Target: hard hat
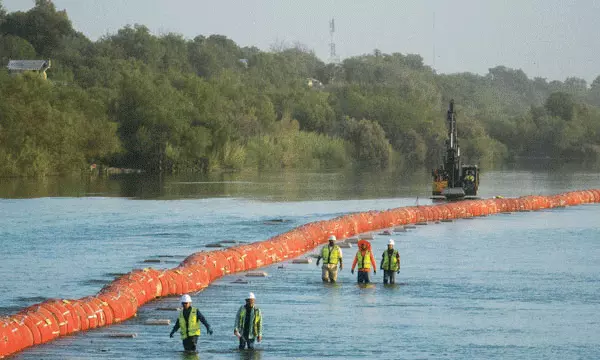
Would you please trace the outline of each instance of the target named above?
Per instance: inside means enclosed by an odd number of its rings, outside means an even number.
[[[191,297],[189,296],[191,295],[186,294],[181,297],[181,303],[191,303],[192,301]]]
[[[389,239],[388,244],[389,245],[395,245],[395,243],[393,239]]]
[[[249,299],[255,299],[255,296],[253,292],[249,292],[247,299],[246,297],[247,301]]]
[[[336,241],[336,236],[334,235],[330,235],[328,238],[329,241]]]

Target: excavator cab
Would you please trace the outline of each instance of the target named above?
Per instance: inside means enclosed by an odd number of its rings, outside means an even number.
[[[477,194],[479,183],[479,173],[477,165],[462,165],[462,186],[464,190],[466,196],[476,196]]]

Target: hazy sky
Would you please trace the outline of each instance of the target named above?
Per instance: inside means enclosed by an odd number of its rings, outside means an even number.
[[[137,23],[145,25],[157,34],[175,32],[191,38],[197,35],[223,34],[242,46],[254,46],[267,51],[273,43],[284,41],[290,43],[299,42],[311,49],[325,62],[329,57],[329,19],[335,18],[336,31],[334,39],[340,59],[371,52],[376,48],[385,53],[399,52],[421,54],[427,64],[444,73],[469,71],[484,75],[491,66],[502,65],[523,70],[530,78],[540,76],[552,80],[563,80],[569,76],[583,77],[590,83],[600,72],[600,0],[332,0],[58,0],[53,0],[58,9],[66,9],[75,27],[94,40],[107,33],[113,33],[125,25]],[[34,0],[3,0],[8,11],[25,10],[33,6]]]

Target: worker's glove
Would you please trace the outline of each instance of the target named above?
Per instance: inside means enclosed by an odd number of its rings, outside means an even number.
[[[339,269],[342,270],[343,269],[343,265],[340,263]]]
[[[169,336],[171,338],[173,338],[174,334],[172,331]]]
[[[354,274],[354,269],[351,269],[351,274]]]
[[[398,275],[400,272],[400,270],[398,270],[397,273]]]
[[[321,260],[317,260],[316,265],[317,266],[319,266],[319,261]]]
[[[374,274],[376,274],[376,270],[374,268]]]
[[[212,328],[209,328],[207,331],[209,335],[213,335],[213,331]]]
[[[382,267],[381,265],[380,270],[384,270],[383,265]]]

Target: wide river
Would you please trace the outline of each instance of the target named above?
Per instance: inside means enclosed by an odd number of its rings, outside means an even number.
[[[287,262],[266,267],[267,278],[250,278],[249,283],[232,283],[244,273],[222,278],[192,297],[215,331],[211,337],[203,329],[197,356],[183,354],[179,338],[169,339],[170,326],[143,325],[148,318],[176,320],[177,311],[161,311],[156,308],[178,306],[178,297],[163,298],[144,305],[133,319],[120,324],[67,337],[19,352],[13,359],[346,359],[600,359],[600,204],[593,204],[536,212],[504,214],[419,227],[389,236],[376,235],[373,242],[377,263],[389,237],[395,240],[403,262],[396,287],[384,287],[378,271],[373,287],[358,287],[349,269],[356,249],[344,249],[345,267],[336,286],[323,286],[316,263],[298,265]],[[425,170],[410,174],[290,173],[154,179],[140,177],[26,180],[0,179],[0,315],[9,315],[48,298],[79,298],[96,293],[117,274],[148,266],[143,260],[161,258],[156,268],[174,268],[186,255],[206,249],[204,244],[227,239],[249,242],[260,241],[312,221],[328,219],[350,212],[429,204],[429,176]],[[600,172],[563,170],[509,170],[482,173],[481,197],[558,193],[573,190],[600,188]],[[234,315],[249,291],[253,291],[264,316],[264,340],[254,352],[238,352],[233,331]],[[135,338],[109,338],[114,333],[137,333]],[[265,224],[270,219],[283,219],[281,223]]]

